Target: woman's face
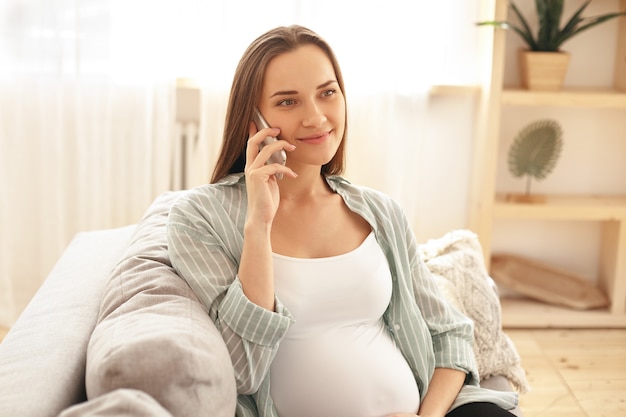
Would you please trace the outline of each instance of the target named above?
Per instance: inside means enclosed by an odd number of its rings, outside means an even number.
[[[267,66],[258,107],[270,126],[280,128],[279,138],[295,145],[296,149],[288,154],[287,165],[297,171],[297,165],[310,165],[321,166],[329,162],[335,154],[343,137],[345,126],[345,99],[337,81],[336,75],[330,60],[320,48],[314,45],[306,45],[273,58]]]

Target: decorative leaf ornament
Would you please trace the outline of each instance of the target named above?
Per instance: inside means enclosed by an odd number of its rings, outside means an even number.
[[[527,180],[526,195],[530,194],[530,179],[543,180],[554,169],[562,148],[562,129],[558,121],[547,119],[533,122],[524,127],[518,134],[509,150],[508,159],[509,170],[514,177],[518,177],[527,176]]]

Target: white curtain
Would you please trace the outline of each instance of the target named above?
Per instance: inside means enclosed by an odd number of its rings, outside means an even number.
[[[121,2],[93,0],[69,0],[45,1],[11,0],[0,3],[0,61],[2,65],[0,72],[0,325],[9,326],[25,306],[76,232],[115,227],[136,222],[156,195],[169,188],[169,157],[174,110],[172,78],[146,70],[148,64],[160,69],[158,55],[141,53],[147,48],[154,47],[149,39],[140,39],[131,44],[124,44],[123,38],[131,28],[126,22],[128,16]],[[142,67],[146,71],[141,78],[136,70]]]
[[[389,193],[403,205],[420,238],[429,237],[427,216],[442,211],[442,201],[430,196],[433,182],[459,189],[467,178],[445,178],[450,168],[432,161],[433,150],[470,143],[471,131],[457,142],[437,137],[442,128],[431,124],[433,109],[427,94],[430,85],[438,83],[475,83],[476,73],[473,61],[477,1],[440,0],[436,2],[401,1],[257,0],[4,0],[0,5],[0,230],[0,324],[9,327],[37,289],[74,234],[79,231],[114,227],[136,222],[156,194],[171,188],[172,144],[175,108],[174,79],[184,77],[195,79],[202,91],[199,149],[193,161],[195,175],[191,183],[206,183],[219,147],[228,91],[235,66],[246,45],[263,31],[278,25],[303,24],[323,35],[335,49],[346,78],[349,112],[348,179]]]

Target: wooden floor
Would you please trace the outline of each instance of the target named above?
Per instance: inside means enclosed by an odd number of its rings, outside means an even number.
[[[526,371],[532,390],[521,397],[521,408],[525,417],[626,417],[626,330],[517,330],[507,329],[506,332],[514,342],[522,358],[522,365]]]
[[[519,330],[507,329],[506,332],[514,342],[522,358],[522,365],[526,371],[531,387],[531,392],[521,396],[521,408],[525,417],[626,417],[626,330]],[[0,341],[4,336],[7,330],[0,328]]]

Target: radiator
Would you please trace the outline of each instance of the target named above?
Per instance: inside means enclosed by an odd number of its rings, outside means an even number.
[[[175,133],[172,146],[171,159],[171,189],[174,190],[186,189],[198,184],[199,169],[205,165],[205,161],[201,160],[205,152],[201,149],[199,137],[199,127],[197,122],[184,122],[178,121],[175,126]]]

